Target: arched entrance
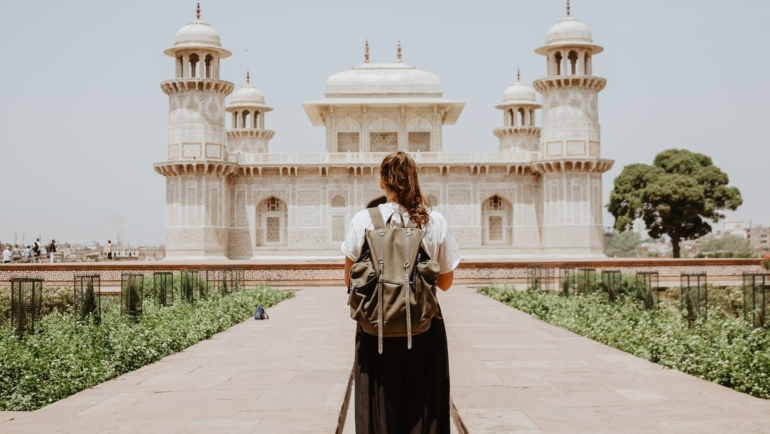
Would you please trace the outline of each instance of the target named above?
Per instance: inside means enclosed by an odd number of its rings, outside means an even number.
[[[287,208],[285,202],[276,197],[272,196],[261,201],[257,206],[257,214],[256,218],[257,230],[257,245],[265,246],[274,245],[287,245]]]
[[[482,244],[487,245],[493,245],[498,244],[503,245],[508,244],[512,244],[512,222],[513,218],[512,211],[512,206],[510,202],[497,194],[485,200],[482,205],[482,221],[483,235]]]

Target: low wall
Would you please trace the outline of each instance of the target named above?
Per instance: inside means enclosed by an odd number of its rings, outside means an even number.
[[[103,286],[118,285],[122,273],[134,272],[149,275],[157,271],[206,270],[229,268],[244,269],[244,279],[249,283],[265,282],[277,286],[305,286],[340,285],[343,278],[343,265],[341,261],[318,260],[300,260],[296,261],[244,261],[198,262],[155,261],[151,262],[121,261],[84,263],[40,264],[10,264],[0,265],[0,285],[7,285],[12,277],[35,277],[44,279],[47,283],[69,285],[74,275],[80,273],[100,273]],[[660,275],[661,286],[678,286],[680,273],[706,273],[711,284],[736,285],[741,283],[743,273],[763,273],[759,259],[679,259],[651,258],[615,259],[595,260],[539,260],[535,261],[517,260],[470,260],[461,262],[454,274],[457,282],[466,284],[498,282],[520,285],[525,284],[528,266],[538,266],[560,268],[593,268],[597,270],[617,270],[631,274],[641,271],[657,271]]]

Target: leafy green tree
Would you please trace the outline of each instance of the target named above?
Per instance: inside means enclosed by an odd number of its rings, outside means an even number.
[[[702,237],[712,231],[709,221],[716,222],[725,217],[722,210],[736,210],[742,203],[740,191],[735,187],[728,186],[729,177],[714,165],[710,157],[685,150],[671,149],[658,153],[652,165],[638,164],[627,165],[615,180],[608,207],[609,211],[615,218],[615,228],[622,232],[628,230],[636,217],[644,220],[649,236],[658,240],[664,233],[671,238],[674,258],[680,258],[680,241]]]
[[[726,235],[720,238],[710,238],[702,242],[698,251],[705,253],[730,253],[740,255],[750,254],[754,252],[754,249],[751,243],[748,239],[734,235]]]
[[[638,233],[630,231],[626,231],[624,232],[619,232],[607,237],[605,241],[605,254],[609,257],[638,257],[638,252],[637,250],[641,243],[641,237]]]

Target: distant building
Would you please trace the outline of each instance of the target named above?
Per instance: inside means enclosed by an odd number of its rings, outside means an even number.
[[[747,231],[747,237],[755,249],[765,252],[770,251],[770,227],[765,227],[761,225],[756,226],[751,226]]]
[[[724,230],[723,235],[729,235],[738,236],[744,238],[748,238],[748,234],[745,228],[742,220],[733,220],[728,218],[724,222]]]

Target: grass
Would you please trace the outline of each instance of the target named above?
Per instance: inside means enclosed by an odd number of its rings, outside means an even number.
[[[740,303],[730,299],[721,303],[711,302],[707,319],[700,319],[689,325],[675,307],[675,303],[664,304],[660,309],[644,310],[630,293],[621,293],[615,304],[608,303],[606,294],[599,292],[581,296],[564,297],[555,293],[531,290],[520,291],[510,287],[484,287],[477,291],[547,322],[655,363],[693,375],[760,398],[770,399],[770,334],[763,328],[755,328],[735,316],[734,310]],[[728,288],[724,295],[734,295]]]
[[[34,410],[173,354],[227,329],[252,315],[257,305],[269,307],[294,296],[293,292],[281,291],[262,286],[255,289],[239,291],[228,294],[214,293],[208,299],[190,303],[181,303],[168,307],[158,307],[148,297],[139,321],[121,315],[117,297],[103,298],[101,321],[98,325],[90,319],[84,322],[77,321],[72,309],[53,308],[42,318],[37,332],[19,339],[7,325],[0,327],[0,410]]]

